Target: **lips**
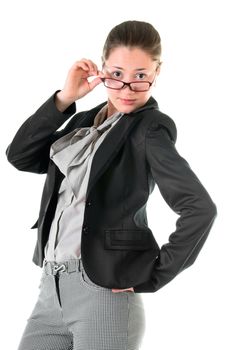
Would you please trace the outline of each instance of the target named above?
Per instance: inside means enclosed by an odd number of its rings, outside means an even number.
[[[136,100],[134,99],[126,99],[120,98],[121,103],[126,105],[130,105],[134,104]]]

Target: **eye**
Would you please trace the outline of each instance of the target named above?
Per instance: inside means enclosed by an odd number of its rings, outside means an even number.
[[[122,75],[122,72],[120,71],[114,71],[113,73],[112,71],[112,76],[116,79],[120,79]]]
[[[143,80],[146,76],[146,74],[144,73],[137,73],[136,76],[137,79]]]

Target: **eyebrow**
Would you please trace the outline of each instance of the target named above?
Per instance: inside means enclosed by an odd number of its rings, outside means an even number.
[[[148,70],[146,68],[136,68],[135,71],[139,71]],[[117,66],[112,66],[112,68],[115,68],[120,70],[124,70],[124,68]]]

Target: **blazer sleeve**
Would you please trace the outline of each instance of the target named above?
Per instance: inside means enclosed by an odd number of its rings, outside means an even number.
[[[75,103],[70,106],[62,113],[56,108],[55,101],[55,96],[58,91],[56,91],[37,111],[24,122],[17,132],[9,146],[7,148],[6,153],[8,161],[19,170],[41,174],[46,173],[49,162],[49,153],[51,144],[64,132],[62,131],[56,131],[68,118],[74,114],[76,110]]]
[[[175,232],[171,233],[168,240],[161,248],[152,270],[151,280],[134,287],[135,292],[155,292],[172,280],[179,273],[193,264],[207,238],[217,213],[216,207],[208,193],[190,167],[188,163],[177,151],[168,129],[161,125],[153,123],[147,131],[146,138],[146,159],[151,173],[164,199],[170,207],[179,217],[176,223],[176,228]]]

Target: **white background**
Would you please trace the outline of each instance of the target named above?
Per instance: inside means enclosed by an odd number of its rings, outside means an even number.
[[[29,229],[37,219],[40,198],[45,176],[19,172],[6,161],[5,150],[20,125],[56,90],[62,88],[68,70],[75,60],[85,57],[92,59],[101,67],[100,58],[104,41],[111,28],[124,20],[135,19],[151,22],[161,35],[163,51],[162,60],[162,70],[153,93],[162,111],[174,119],[178,130],[177,150],[188,162],[208,191],[218,208],[218,215],[208,239],[194,265],[178,276],[173,281],[156,293],[143,293],[147,323],[142,349],[173,350],[228,349],[228,294],[228,200],[228,124],[228,29],[227,1],[164,1],[131,0],[111,1],[36,0],[1,1],[0,15],[1,55],[0,75],[1,117],[0,157],[1,165],[1,290],[1,348],[16,349],[28,317],[36,301],[41,270],[31,262],[37,231]],[[175,228],[176,215],[171,211],[156,189],[151,196],[147,208],[149,224],[160,244],[165,243]],[[100,103],[106,99],[104,86],[99,86],[90,95],[79,101],[78,110],[87,109]]]

